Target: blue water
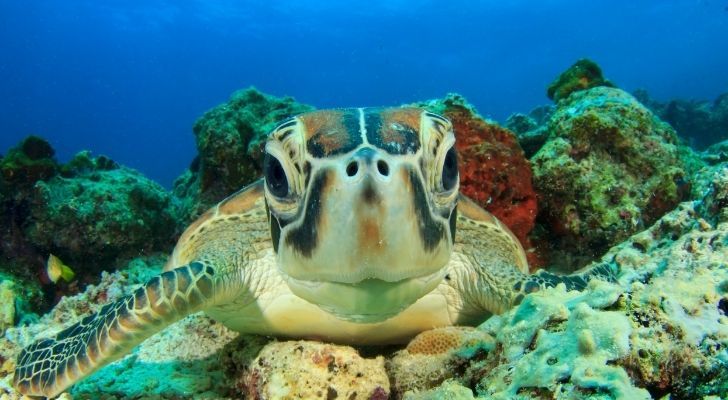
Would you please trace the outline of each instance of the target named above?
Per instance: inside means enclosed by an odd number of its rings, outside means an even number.
[[[452,91],[464,94],[485,115],[502,121],[511,113],[546,103],[545,86],[579,57],[596,59],[610,79],[624,89],[646,88],[656,99],[687,98],[711,99],[728,89],[728,1],[675,0],[609,1],[405,1],[379,0],[362,2],[306,1],[38,1],[0,1],[0,154],[31,132],[49,138],[62,162],[84,148],[135,168],[168,187],[196,155],[191,125],[204,111],[226,100],[232,91],[252,85],[273,95],[288,95],[318,107],[389,105],[442,96]]]

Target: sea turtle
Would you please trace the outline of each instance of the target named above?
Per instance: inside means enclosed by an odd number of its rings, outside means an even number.
[[[162,273],[127,296],[107,305],[49,339],[40,340],[24,349],[18,358],[13,385],[23,394],[53,396],[102,366],[114,360],[157,331],[191,313],[203,310],[213,318],[235,331],[360,344],[404,342],[420,332],[439,326],[477,323],[518,303],[527,293],[563,282],[570,288],[582,288],[593,275],[610,278],[614,272],[604,265],[567,277],[542,271],[529,276],[525,254],[518,240],[501,222],[459,193],[459,177],[452,125],[446,118],[419,108],[359,108],[309,112],[282,122],[270,134],[265,147],[264,177],[222,201],[204,214],[183,233]]]

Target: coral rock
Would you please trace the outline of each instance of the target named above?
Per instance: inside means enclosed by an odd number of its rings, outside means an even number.
[[[450,379],[456,379],[456,372],[462,361],[492,350],[495,345],[494,339],[486,332],[470,327],[455,326],[439,328],[423,332],[412,339],[405,349],[398,351],[387,363],[387,368],[393,382],[393,391],[398,394],[407,396],[416,392],[434,388]]]
[[[305,341],[271,342],[262,349],[242,378],[245,383],[246,399],[286,398],[325,399],[340,398],[387,399],[390,391],[388,378],[385,372],[383,356],[372,359],[363,358],[352,347]]]
[[[453,381],[446,381],[445,383],[435,388],[427,390],[414,390],[404,393],[403,398],[405,400],[440,400],[444,399],[451,400],[474,400],[473,392],[468,388],[461,385]]]
[[[547,128],[544,124],[540,124],[531,116],[519,113],[515,113],[508,117],[506,123],[506,127],[517,134],[519,143],[523,149],[526,157],[531,157],[545,142],[548,136],[548,132]]]
[[[133,170],[122,167],[111,169],[83,169],[77,175],[66,178],[58,177],[37,183],[30,197],[30,215],[25,224],[25,234],[34,247],[43,254],[54,253],[82,274],[91,272],[96,273],[103,268],[108,268],[121,257],[127,257],[157,251],[169,251],[173,246],[173,240],[177,231],[176,208],[172,198],[162,187]]]
[[[655,116],[626,92],[613,88],[600,87],[575,93],[559,104],[549,123],[550,138],[531,160],[542,212],[540,216],[550,227],[548,235],[557,252],[562,251],[571,256],[580,255],[584,259],[558,260],[565,267],[578,268],[628,236],[649,225],[684,199],[689,192],[689,174],[681,157],[682,153],[674,130]]]
[[[728,137],[728,93],[723,93],[713,101],[705,101],[676,99],[665,102],[657,101],[651,98],[645,90],[637,90],[633,93],[638,99],[662,119],[670,124],[673,128],[695,148],[702,149]]]
[[[15,285],[13,281],[8,280],[0,281],[0,333],[2,333],[9,327],[13,326],[16,318],[15,299],[16,301]]]
[[[29,136],[22,141],[18,146],[10,150],[6,156],[0,159],[0,193],[16,191],[19,188],[30,186],[38,180],[47,179],[55,175],[58,171],[58,164],[53,158],[55,152],[47,141],[37,136]]]

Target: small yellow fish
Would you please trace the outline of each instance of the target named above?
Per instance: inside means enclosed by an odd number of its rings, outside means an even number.
[[[71,268],[64,264],[56,255],[50,254],[47,261],[47,274],[50,280],[54,283],[58,282],[58,280],[62,278],[64,281],[69,282],[74,278],[75,274],[71,269]]]

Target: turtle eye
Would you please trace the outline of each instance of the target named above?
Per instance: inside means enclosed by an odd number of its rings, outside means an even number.
[[[443,164],[441,180],[443,189],[447,191],[452,190],[456,185],[458,180],[458,176],[457,155],[454,146],[447,151]]]
[[[266,153],[264,160],[264,172],[265,180],[271,194],[277,197],[282,198],[287,196],[289,191],[289,186],[285,171],[279,160],[277,158]]]

